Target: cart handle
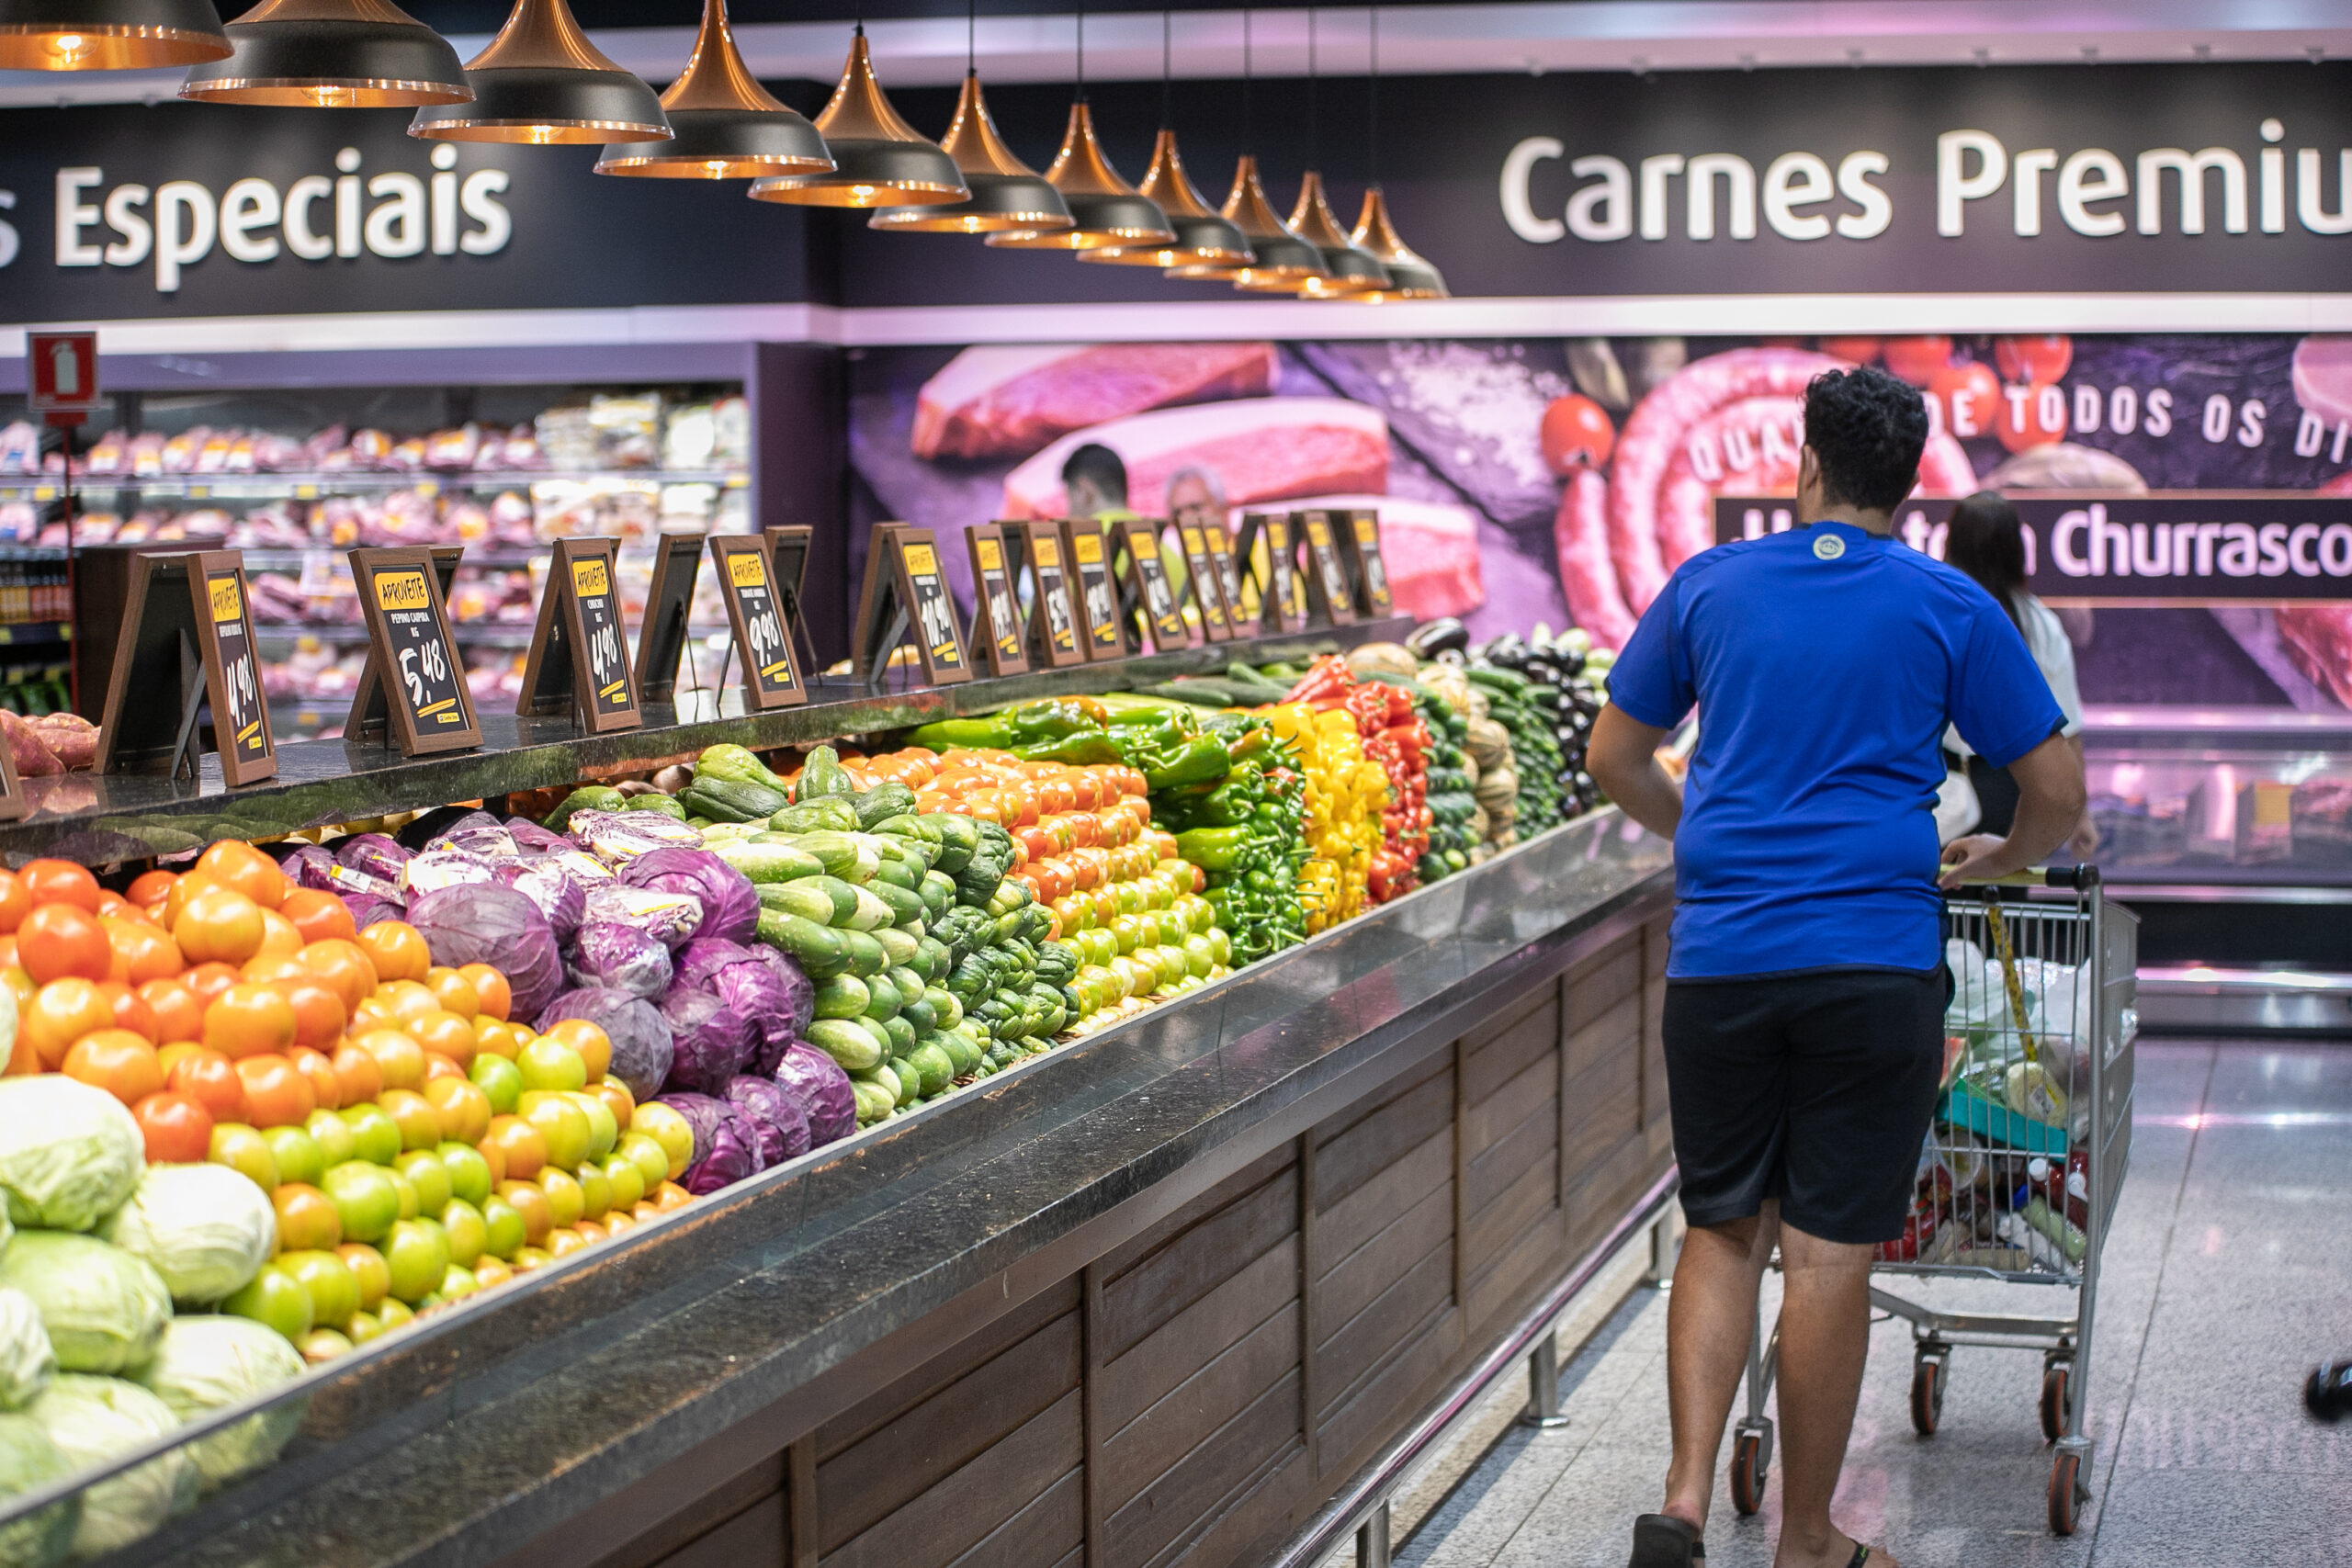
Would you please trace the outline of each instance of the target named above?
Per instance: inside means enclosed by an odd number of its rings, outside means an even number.
[[[2030,868],[1996,879],[1961,885],[1964,886],[1987,886],[2060,887],[2086,891],[2096,889],[2102,883],[2098,866],[2087,863],[2075,865]]]

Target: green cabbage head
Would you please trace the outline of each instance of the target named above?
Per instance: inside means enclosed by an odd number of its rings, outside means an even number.
[[[50,1484],[69,1475],[77,1467],[35,1419],[24,1414],[0,1414],[0,1503]],[[31,1514],[0,1524],[0,1563],[11,1568],[51,1568],[65,1558],[81,1517],[82,1497],[73,1494]]]
[[[0,1409],[21,1410],[46,1389],[59,1368],[37,1303],[20,1291],[0,1289]],[[0,1554],[0,1565],[9,1561]]]
[[[71,1231],[88,1231],[129,1198],[144,1165],[144,1137],[130,1111],[109,1093],[57,1074],[0,1078],[0,1196],[5,1196],[7,1218],[15,1224]]]
[[[97,1234],[109,1243],[150,1263],[163,1278],[175,1302],[187,1305],[210,1305],[248,1283],[276,1247],[276,1218],[272,1201],[250,1179],[223,1165],[205,1164],[149,1166],[128,1201],[102,1224]]]
[[[78,1470],[99,1465],[172,1433],[179,1423],[166,1404],[143,1387],[117,1378],[62,1373],[28,1412]],[[96,1556],[143,1539],[194,1499],[198,1472],[185,1451],[175,1448],[135,1468],[86,1487],[82,1494],[82,1515],[71,1546],[76,1557]]]
[[[178,1316],[165,1325],[155,1357],[133,1374],[138,1382],[158,1395],[183,1422],[193,1422],[217,1410],[265,1394],[303,1374],[307,1363],[280,1334],[253,1320],[231,1315]],[[272,1462],[300,1427],[307,1408],[304,1399],[288,1399],[187,1445],[208,1486],[216,1486]]]
[[[0,1286],[24,1292],[36,1304],[61,1369],[74,1372],[119,1373],[147,1360],[171,1312],[170,1295],[160,1274],[145,1261],[94,1237],[52,1231],[19,1232],[0,1255]]]

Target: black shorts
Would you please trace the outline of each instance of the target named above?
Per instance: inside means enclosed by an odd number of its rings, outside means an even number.
[[[1764,1200],[1779,1199],[1781,1219],[1810,1235],[1838,1243],[1873,1244],[1901,1236],[1940,1080],[1944,1011],[1950,997],[1950,975],[1940,967],[1928,974],[1840,969],[1744,980],[1668,982],[1663,1014],[1663,1039],[1682,1206],[1691,1225],[1717,1224],[1757,1215]]]

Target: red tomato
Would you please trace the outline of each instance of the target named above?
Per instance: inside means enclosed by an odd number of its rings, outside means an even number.
[[[1824,354],[1859,365],[1865,365],[1877,358],[1881,350],[1881,339],[1871,336],[1833,336],[1818,339],[1819,351]]]
[[[166,1089],[149,1094],[132,1105],[132,1113],[143,1134],[146,1158],[152,1164],[191,1164],[203,1162],[208,1156],[214,1116],[190,1095]]]
[[[233,1064],[244,1089],[251,1125],[260,1128],[300,1124],[318,1107],[314,1089],[291,1060],[273,1052],[243,1056]]]
[[[130,901],[143,908],[152,908],[164,900],[178,879],[176,873],[157,869],[144,873],[131,882],[125,895]]]
[[[167,1076],[167,1088],[197,1100],[216,1121],[243,1122],[245,1118],[245,1099],[243,1082],[230,1060],[219,1053],[199,1047],[185,1054],[173,1063]]]
[[[14,933],[33,906],[32,897],[20,877],[12,872],[0,870],[0,933]]]
[[[1999,381],[1990,368],[1977,362],[1944,367],[1932,376],[1928,389],[1939,410],[1944,430],[1962,439],[1978,437],[1994,432],[2004,407]]]
[[[107,979],[114,961],[114,949],[96,916],[75,905],[65,903],[39,904],[25,919],[16,933],[19,963],[38,984],[73,976],[96,981]]]
[[[152,980],[137,987],[139,996],[147,1003],[155,1020],[159,1043],[201,1040],[204,1004],[187,986],[176,980]]]
[[[83,1036],[66,1052],[62,1068],[64,1075],[109,1092],[128,1106],[164,1089],[164,1076],[153,1046],[128,1030],[102,1029]]]
[[[2052,384],[2032,384],[2007,389],[2003,407],[1994,431],[2004,448],[2013,453],[2062,441],[2068,431],[2069,411],[2064,389]]]
[[[1553,399],[1545,410],[1541,422],[1539,439],[1542,455],[1553,473],[1564,476],[1577,468],[1600,468],[1607,463],[1617,434],[1608,413],[1595,400],[1576,393]]]
[[[107,999],[112,1010],[112,1025],[132,1032],[154,1044],[162,1043],[159,1022],[153,1010],[139,993],[127,984],[110,981],[100,984],[98,990]]]
[[[45,858],[28,862],[17,874],[35,906],[51,903],[66,903],[94,914],[98,912],[102,890],[88,869],[74,862]]]
[[[238,967],[223,962],[215,961],[198,964],[182,976],[182,982],[205,1007],[232,987],[240,983],[243,978]]]
[[[1995,339],[1995,358],[2003,378],[2014,381],[2046,383],[2061,380],[2072,364],[2072,339],[2064,333],[2024,336],[2005,336]]]
[[[1927,388],[1936,373],[1950,364],[1952,345],[1949,336],[1934,335],[1886,339],[1882,346],[1885,367],[1890,373],[1915,386]]]
[[[348,908],[335,894],[315,889],[298,887],[288,890],[278,910],[293,924],[305,944],[331,939],[351,940],[356,936],[356,926]]]
[[[175,942],[168,934],[146,920],[142,915],[140,919],[100,917],[115,955],[109,975],[135,986],[176,976],[186,969],[185,960]]]

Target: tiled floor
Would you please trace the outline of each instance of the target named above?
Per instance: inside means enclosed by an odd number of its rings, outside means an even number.
[[[1941,1430],[1931,1440],[1916,1438],[1908,1422],[1909,1327],[1898,1319],[1880,1323],[1837,1510],[1842,1529],[1889,1547],[1906,1568],[2160,1568],[2352,1562],[2352,1426],[2319,1427],[2301,1413],[2300,1380],[2317,1359],[2352,1354],[2352,1046],[2143,1041],[2132,1169],[2109,1243],[2087,1387],[2094,1499],[2072,1539],[2049,1534],[2045,1497],[2050,1463],[2035,1415],[2041,1367],[2033,1353],[1962,1348],[1954,1353]],[[1636,1289],[1564,1369],[1569,1425],[1549,1433],[1510,1427],[1423,1519],[1395,1556],[1408,1568],[1616,1568],[1624,1562],[1632,1516],[1657,1506],[1666,1461],[1664,1298]],[[1761,1516],[1739,1519],[1721,1482],[1706,1540],[1712,1568],[1768,1568],[1780,1496],[1776,1471]],[[2071,1299],[2037,1289],[1894,1282],[1920,1299],[2058,1315]]]

